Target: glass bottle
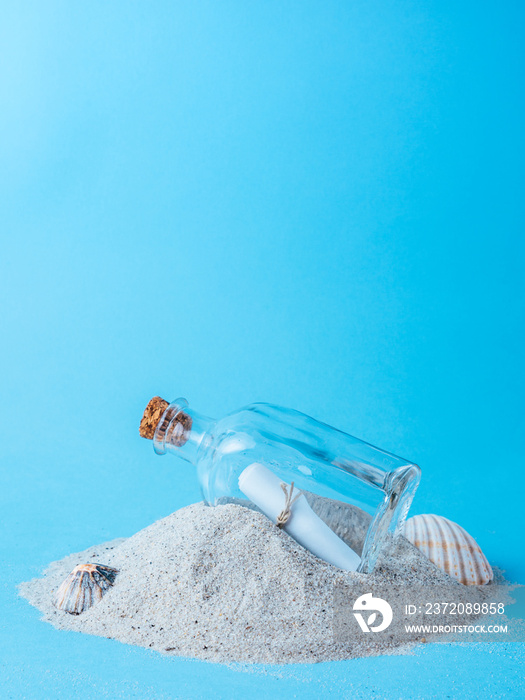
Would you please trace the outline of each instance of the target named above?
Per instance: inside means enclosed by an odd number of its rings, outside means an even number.
[[[160,417],[152,435],[154,451],[161,456],[168,452],[195,464],[205,502],[213,506],[225,503],[236,503],[253,507],[239,487],[239,478],[250,465],[263,465],[286,484],[292,484],[305,495],[312,510],[361,557],[357,571],[371,573],[381,551],[400,531],[420,480],[420,470],[417,465],[373,446],[298,411],[265,403],[253,403],[218,420],[210,419],[189,407],[185,399],[180,398],[169,404],[165,401],[158,412]]]

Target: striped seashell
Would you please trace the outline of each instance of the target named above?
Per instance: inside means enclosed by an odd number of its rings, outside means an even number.
[[[483,585],[489,583],[493,578],[492,568],[475,540],[459,525],[441,516],[426,514],[413,516],[406,521],[403,532],[404,536],[438,567],[464,585]]]
[[[104,565],[94,563],[92,564],[77,565],[63,582],[57,591],[54,601],[55,607],[71,614],[80,614],[100,600],[113,584],[118,570]]]

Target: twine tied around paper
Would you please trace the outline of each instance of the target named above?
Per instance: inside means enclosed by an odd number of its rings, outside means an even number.
[[[282,510],[278,516],[276,522],[278,528],[282,529],[291,516],[291,507],[296,500],[302,495],[302,492],[297,493],[292,500],[292,496],[294,489],[294,482],[291,482],[290,489],[289,493],[287,486],[283,481],[280,485],[284,493],[285,497],[285,502],[284,506]]]

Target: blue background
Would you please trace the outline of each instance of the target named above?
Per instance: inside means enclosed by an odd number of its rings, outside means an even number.
[[[420,648],[413,657],[386,657],[312,666],[239,670],[183,659],[169,659],[107,640],[53,630],[16,593],[16,584],[38,574],[49,561],[108,539],[131,534],[200,497],[193,468],[171,457],[158,458],[136,432],[142,410],[151,395],[186,396],[196,409],[217,417],[256,399],[291,406],[419,463],[424,473],[412,512],[437,512],[463,524],[511,580],[525,583],[523,551],[524,382],[523,91],[523,3],[390,0],[298,2],[29,2],[3,2],[0,25],[0,280],[1,310],[0,499],[3,575],[0,617],[3,698],[96,697],[185,698],[232,697],[476,697],[480,686],[495,697],[523,697],[521,645]]]

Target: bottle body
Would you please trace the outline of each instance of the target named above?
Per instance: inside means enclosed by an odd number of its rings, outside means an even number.
[[[295,410],[264,403],[254,403],[217,421],[206,418],[188,408],[180,399],[169,406],[173,415],[185,416],[183,421],[171,418],[171,423],[164,422],[164,429],[153,441],[158,454],[170,450],[195,464],[204,499],[209,504],[235,503],[252,506],[239,485],[240,476],[254,463],[263,465],[288,485],[294,481],[295,488],[301,491],[316,514],[361,556],[359,571],[365,573],[371,572],[382,549],[399,531],[405,519],[420,478],[420,470],[416,465],[377,448]],[[171,434],[187,434],[186,443],[175,445],[169,438],[169,426],[175,424]]]

